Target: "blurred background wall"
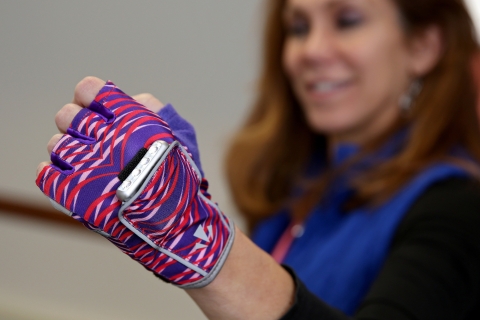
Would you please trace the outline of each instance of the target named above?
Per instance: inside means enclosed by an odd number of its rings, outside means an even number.
[[[196,127],[204,170],[211,186],[211,192],[224,211],[243,226],[231,203],[223,176],[222,159],[228,138],[244,117],[253,94],[261,36],[262,0],[222,1],[140,0],[135,2],[123,0],[41,1],[3,0],[0,6],[0,198],[47,207],[48,203],[34,184],[37,163],[47,160],[46,143],[56,131],[54,117],[57,111],[71,100],[75,84],[88,74],[111,80],[130,95],[148,91],[164,102],[169,102]],[[0,319],[200,319],[205,318],[183,291],[162,283],[99,236],[83,229],[67,228],[0,212]],[[476,20],[480,22],[480,1],[470,0],[469,5]]]

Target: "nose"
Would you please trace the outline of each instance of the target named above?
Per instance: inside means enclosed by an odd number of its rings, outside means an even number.
[[[309,62],[330,62],[334,58],[335,54],[335,39],[333,35],[329,31],[324,28],[320,27],[316,27],[311,30],[305,39],[302,49],[305,60]]]

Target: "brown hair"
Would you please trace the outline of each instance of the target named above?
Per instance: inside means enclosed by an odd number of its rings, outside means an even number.
[[[411,129],[404,148],[393,157],[366,171],[351,182],[356,192],[349,204],[353,206],[378,203],[384,200],[428,164],[438,160],[449,160],[458,163],[468,169],[473,167],[466,162],[458,159],[449,159],[448,154],[453,146],[463,146],[475,159],[480,160],[480,133],[475,109],[476,95],[471,69],[471,61],[477,49],[473,24],[463,2],[459,0],[393,0],[401,12],[407,36],[415,35],[432,25],[437,25],[442,29],[445,45],[443,55],[434,69],[423,78],[423,88],[416,101],[409,118],[400,120],[389,133],[363,147],[364,153],[376,149],[402,126],[408,123]],[[298,102],[293,93],[282,67],[282,51],[286,35],[282,20],[285,0],[268,0],[267,5],[268,13],[264,36],[263,64],[259,80],[256,100],[246,122],[234,137],[226,159],[227,176],[235,202],[251,228],[260,220],[269,216],[285,206],[292,206],[294,217],[302,219],[321,198],[326,186],[336,173],[330,170],[303,185],[305,192],[296,200],[292,201],[292,189],[302,184],[302,177],[314,154],[325,154],[326,146],[325,137],[313,132],[307,124]]]

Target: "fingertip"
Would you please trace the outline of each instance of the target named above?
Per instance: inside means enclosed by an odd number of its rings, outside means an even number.
[[[63,134],[55,134],[49,141],[47,145],[47,150],[48,154],[51,154],[55,146],[60,140],[63,136]]]
[[[95,98],[98,93],[106,83],[105,81],[99,78],[91,76],[87,76],[78,83],[75,88],[74,93],[74,98],[73,103],[77,104],[84,107],[88,107]]]
[[[55,123],[60,132],[65,133],[70,126],[70,125],[75,117],[83,108],[76,104],[72,103],[68,104],[67,104],[60,109],[55,116]]]
[[[134,99],[138,102],[143,105],[148,109],[156,113],[158,113],[158,111],[164,107],[164,104],[154,96],[152,94],[148,93],[142,93],[131,97]]]
[[[44,161],[46,162],[41,162],[37,167],[36,172],[36,176],[37,180],[38,178],[44,169],[44,168],[49,166],[51,163],[52,162],[48,162]]]

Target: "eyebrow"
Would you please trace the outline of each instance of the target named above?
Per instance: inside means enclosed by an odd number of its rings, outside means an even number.
[[[342,4],[351,1],[349,0],[329,0],[328,2],[321,5],[321,7],[325,7],[329,10],[331,10],[336,7],[337,7]],[[295,14],[299,11],[303,11],[304,10],[299,10],[298,6],[293,6],[289,3],[287,3],[284,8],[283,11],[282,15],[284,18],[291,14]]]

